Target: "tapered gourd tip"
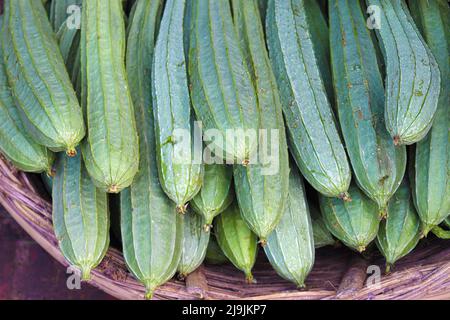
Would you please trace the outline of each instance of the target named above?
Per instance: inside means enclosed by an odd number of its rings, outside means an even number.
[[[87,281],[91,280],[91,267],[82,267],[81,270],[82,281]]]
[[[242,161],[242,165],[245,167],[248,166],[250,162],[249,159],[245,159]]]
[[[344,192],[340,194],[339,197],[342,200],[346,202],[351,202],[352,200],[352,199],[349,193],[348,192]]]
[[[52,167],[50,167],[47,171],[46,173],[48,177],[52,178],[55,177],[56,173],[56,170]]]
[[[183,281],[185,280],[188,274],[185,272],[179,272],[177,276],[178,280]]]
[[[151,286],[147,286],[149,287],[146,287],[146,291],[144,296],[145,300],[152,300],[154,296],[155,287]]]
[[[118,186],[114,184],[114,185],[109,186],[108,190],[107,191],[108,193],[112,193],[114,194],[119,193],[119,188]]]
[[[389,274],[391,272],[392,264],[390,263],[386,263],[385,274]]]
[[[256,283],[256,282],[251,272],[252,271],[248,271],[246,272],[245,273],[245,278],[246,276],[245,280],[247,284],[252,284]]]
[[[203,225],[203,229],[205,233],[209,233],[213,227],[211,223],[207,223]]]
[[[177,213],[182,214],[182,215],[186,214],[188,205],[188,203],[185,204],[177,205],[176,209]]]
[[[387,219],[388,217],[387,209],[385,208],[381,208],[379,214],[379,219],[380,221],[383,220]]]
[[[400,136],[397,135],[393,137],[393,141],[395,146],[399,146],[401,145],[401,141]]]
[[[366,249],[367,248],[363,245],[359,245],[357,249],[359,253],[361,253],[365,251]]]
[[[422,238],[426,238],[433,227],[433,226],[425,224],[423,224],[421,234],[420,232],[420,236],[421,240]]]
[[[306,290],[306,286],[304,282],[305,281],[300,281],[302,282],[298,282],[297,285],[297,289],[302,291],[305,290]]]
[[[259,238],[261,239],[257,242],[263,247],[265,247],[267,244],[267,240],[264,238]]]
[[[75,148],[73,147],[69,147],[66,151],[67,156],[71,157],[75,157],[77,154],[77,152]]]

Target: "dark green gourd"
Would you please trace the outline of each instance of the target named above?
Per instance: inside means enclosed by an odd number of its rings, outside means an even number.
[[[362,192],[356,186],[352,185],[349,189],[352,195],[352,202],[346,202],[340,199],[320,196],[320,207],[324,221],[327,227],[332,234],[350,248],[362,253],[377,235],[380,221],[379,216],[379,212],[377,204],[371,200]]]
[[[248,163],[251,156],[255,153],[257,145],[256,137],[259,123],[255,120],[259,118],[256,95],[233,24],[229,0],[194,0],[192,11],[192,24],[190,40],[189,63],[189,71],[192,103],[198,120],[202,122],[205,135],[206,144],[218,159],[227,159],[227,163]]]
[[[184,30],[185,0],[168,0],[166,2],[155,50],[153,70],[153,108],[155,124],[156,151],[159,175],[162,187],[168,196],[175,202],[180,213],[184,213],[188,202],[197,194],[201,187],[203,179],[203,169],[201,156],[196,159],[197,148],[201,148],[203,144],[195,142],[194,126],[188,86],[186,60],[185,53],[188,49],[184,47],[184,35],[189,30]]]
[[[84,1],[80,44],[81,52],[82,95],[81,99],[84,111],[88,134],[82,145],[82,152],[87,169],[95,184],[100,188],[110,193],[117,193],[130,185],[138,169],[139,161],[139,146],[132,100],[129,89],[134,87],[128,85],[127,74],[125,68],[125,49],[126,37],[121,0],[99,0],[95,1]]]
[[[256,236],[247,226],[242,217],[237,203],[236,202],[229,206],[223,213],[216,217],[214,230],[218,244],[225,255],[233,264],[237,268],[245,273],[246,281],[250,283],[253,281],[252,269],[255,262],[258,249]]]
[[[108,198],[106,193],[95,187],[87,172],[82,160],[81,153],[71,158],[60,152],[55,165],[56,174],[53,180],[52,194],[53,208],[53,226],[61,251],[70,264],[80,270],[83,280],[89,280],[91,271],[102,261],[109,246],[109,219]]]
[[[203,185],[198,194],[194,197],[190,203],[195,212],[203,217],[205,221],[204,230],[208,232],[212,224],[213,219],[230,205],[234,199],[234,192],[232,182],[232,174],[233,176],[232,168],[229,166],[218,164],[212,164],[210,165],[206,164],[204,170],[204,176]]]
[[[258,160],[246,166],[234,165],[234,179],[237,198],[243,219],[254,233],[258,236],[262,245],[281,219],[287,199],[289,179],[289,159],[281,103],[276,82],[265,45],[263,26],[256,1],[234,0],[233,9],[235,25],[243,52],[246,59],[257,95],[257,104],[260,116],[259,120],[261,132],[258,143]]]
[[[438,102],[441,78],[438,66],[434,57],[414,23],[410,15],[404,0],[366,0],[367,5],[374,5],[379,7],[381,26],[376,32],[380,42],[386,66],[386,73],[385,88],[386,92],[385,111],[385,119],[386,127],[394,141],[395,145],[410,145],[423,139],[431,127]]]
[[[52,174],[51,171],[54,155],[46,148],[33,141],[31,137],[27,134],[25,129],[22,124],[19,113],[8,85],[8,81],[4,65],[3,52],[1,42],[0,44],[0,117],[1,121],[0,126],[0,152],[19,169],[28,172],[44,172],[47,174]],[[2,28],[3,24],[3,16],[0,16],[0,26],[3,36],[6,32],[5,27]]]
[[[204,222],[204,218],[201,216],[189,210],[184,218],[184,227],[182,245],[182,250],[181,259],[177,269],[180,277],[184,278],[197,269],[201,264],[205,258],[206,253],[210,237],[210,233],[203,230]]]
[[[415,152],[412,156],[410,171],[410,176],[415,204],[422,223],[422,234],[426,236],[429,230],[440,224],[450,213],[450,91],[450,66],[449,62],[450,48],[450,10],[447,2],[442,0],[428,1],[410,1],[411,12],[414,18],[437,61],[441,74],[441,92],[434,122],[430,131],[426,137],[416,145]]]
[[[290,150],[303,175],[314,188],[324,195],[349,199],[348,190],[351,178],[351,173],[346,154],[337,129],[329,100],[322,80],[305,8],[305,0],[294,0],[280,1],[270,0],[268,9],[266,25],[267,39],[270,55],[279,87],[284,114],[289,135]]]
[[[132,185],[120,193],[121,211],[121,231],[124,257],[129,269],[138,280],[146,286],[146,298],[151,298],[156,288],[170,279],[175,273],[181,257],[181,248],[183,233],[183,216],[176,213],[176,205],[166,195],[162,189],[159,181],[155,153],[155,136],[151,92],[151,73],[154,47],[162,6],[162,1],[150,0],[141,0],[135,3],[134,13],[130,19],[130,25],[128,33],[127,60],[127,71],[130,77],[131,96],[135,105],[135,114],[140,140],[140,154],[139,171]]]
[[[214,237],[210,237],[210,241],[209,241],[207,249],[205,258],[205,262],[211,264],[218,265],[227,263],[229,261],[217,243],[217,242],[214,235]]]
[[[47,147],[55,152],[64,151],[71,156],[75,155],[75,149],[85,134],[85,129],[81,109],[71,83],[62,58],[55,35],[48,20],[47,15],[41,1],[25,0],[7,0],[5,5],[3,41],[4,62],[9,82],[21,120],[26,131],[36,142]]]
[[[280,222],[272,233],[268,237],[267,244],[264,248],[266,254],[271,264],[280,276],[294,283],[300,288],[305,286],[304,282],[307,276],[313,267],[315,256],[313,229],[303,184],[302,178],[295,168],[290,172],[289,187],[289,194],[283,215]]]
[[[420,221],[413,204],[408,182],[404,181],[392,198],[389,202],[388,207],[388,216],[386,220],[381,222],[376,242],[379,249],[386,260],[386,271],[389,272],[390,268],[395,262],[409,253],[418,244],[420,237]]]
[[[318,249],[322,247],[336,244],[336,242],[329,230],[327,228],[319,210],[313,205],[309,204],[309,209],[311,217],[315,248]]]
[[[336,96],[339,120],[356,181],[361,189],[374,201],[378,204],[381,216],[385,215],[387,203],[402,181],[406,167],[406,146],[396,146],[385,127],[384,114],[384,91],[382,79],[379,71],[376,53],[359,1],[349,0],[329,0],[331,52],[333,77]]]

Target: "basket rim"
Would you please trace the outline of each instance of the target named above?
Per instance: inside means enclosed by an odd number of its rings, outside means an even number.
[[[255,273],[256,279],[261,278],[262,282],[254,285],[245,285],[242,276],[229,267],[211,266],[205,265],[198,269],[193,280],[184,282],[174,279],[157,289],[155,293],[155,299],[219,299],[223,300],[246,299],[252,300],[271,299],[311,299],[450,299],[450,246],[444,242],[436,239],[412,253],[399,264],[399,268],[390,274],[381,276],[381,281],[375,286],[366,286],[364,274],[359,288],[351,288],[344,296],[338,285],[346,274],[352,271],[351,256],[347,250],[338,251],[341,259],[337,259],[338,255],[327,258],[325,253],[320,259],[321,265],[316,271],[316,282],[333,275],[327,286],[313,285],[309,291],[299,291],[291,284],[275,276],[273,270],[262,270]],[[0,203],[21,227],[45,250],[55,259],[65,267],[69,266],[59,249],[57,240],[52,230],[52,207],[50,202],[42,197],[33,183],[33,175],[23,173],[14,168],[7,160],[0,156]],[[114,248],[110,248],[101,264],[93,270],[90,284],[118,299],[143,299],[146,289],[128,272],[121,252]],[[373,262],[379,266],[380,261]]]

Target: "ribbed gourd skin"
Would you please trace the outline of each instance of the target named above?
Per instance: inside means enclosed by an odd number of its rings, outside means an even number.
[[[235,25],[240,41],[241,48],[250,72],[257,96],[257,104],[259,112],[259,127],[265,134],[260,136],[259,142],[258,163],[251,163],[247,166],[235,165],[233,174],[237,198],[243,218],[252,230],[259,238],[262,246],[281,219],[287,199],[289,179],[289,158],[280,98],[276,82],[265,45],[263,26],[256,1],[252,0],[248,1],[237,0],[233,2],[233,13]],[[265,152],[271,152],[272,158],[264,157]]]
[[[83,280],[89,280],[91,271],[102,261],[109,246],[109,229],[110,225],[109,218],[108,198],[106,193],[95,187],[88,174],[82,160],[81,153],[71,158],[60,152],[55,165],[56,173],[52,183],[53,221],[54,230],[61,251],[70,264],[80,270]]]
[[[254,266],[258,249],[257,241],[257,237],[247,226],[241,216],[241,214],[236,202],[235,202],[226,209],[223,213],[216,217],[215,222],[214,230],[219,246],[229,261],[237,268],[245,273],[246,281],[249,283],[253,282],[252,268]]]
[[[4,65],[2,45],[0,42],[0,119],[2,119],[0,126],[0,152],[18,168],[23,171],[30,172],[46,172],[46,174],[51,174],[52,164],[55,156],[45,147],[38,144],[32,140],[30,136],[26,134],[26,131],[22,124],[19,113],[15,104],[10,90],[8,85],[8,81]],[[3,35],[6,31],[2,28],[3,24],[3,16],[0,16],[0,27]]]
[[[5,4],[3,41],[4,61],[11,89],[24,127],[29,135],[38,143],[56,152],[63,151],[72,156],[76,153],[75,149],[85,134],[85,129],[81,109],[67,72],[52,29],[41,1],[25,0],[7,0]]]
[[[58,41],[60,50],[68,72],[71,81],[76,91],[78,98],[80,98],[81,82],[81,72],[80,68],[81,64],[80,49],[80,30],[73,27],[72,23],[74,23],[71,17],[68,17],[62,24],[56,32],[56,37]],[[81,11],[81,5],[80,8]]]
[[[323,219],[328,229],[334,236],[348,247],[359,252],[363,252],[374,239],[376,238],[380,223],[378,207],[376,203],[371,200],[358,188],[353,183],[349,189],[352,195],[352,202],[346,202],[340,199],[326,197],[321,195],[319,200]]]
[[[212,224],[214,218],[225,210],[234,200],[234,191],[232,181],[233,173],[232,168],[233,167],[219,164],[206,164],[204,168],[204,178],[202,187],[197,195],[192,200],[190,204],[195,212],[203,217],[205,221],[204,230],[208,232]]]
[[[334,102],[333,80],[332,82],[330,56],[330,44],[329,37],[330,33],[327,21],[320,7],[320,3],[316,0],[304,0],[304,7],[314,48],[314,52],[316,57],[321,77],[328,95],[329,102]]]
[[[263,26],[256,1],[233,0],[233,12],[235,27],[239,36],[241,48],[250,72],[257,96],[257,101],[259,113],[259,126],[261,130],[265,130],[265,135],[260,135],[259,143],[258,162],[244,166],[235,164],[233,173],[237,199],[244,220],[250,228],[259,238],[262,246],[281,219],[287,199],[289,184],[289,158],[281,103],[276,81],[265,45]],[[270,152],[276,159],[264,158],[265,152]]]
[[[280,276],[294,283],[300,288],[305,286],[304,281],[314,265],[315,253],[313,229],[312,223],[301,176],[296,170],[292,170],[290,174],[289,187],[289,194],[284,213],[279,223],[275,229],[268,237],[267,244],[264,248],[266,254],[271,264]]]
[[[256,95],[244,58],[233,24],[229,0],[193,0],[192,17],[189,57],[189,68],[192,103],[198,120],[202,122],[204,130],[213,129],[220,139],[206,142],[217,158],[227,159],[228,163],[247,163],[256,151],[257,143],[255,139],[244,139],[243,134],[257,133],[259,123],[254,120],[259,118]],[[227,139],[227,133],[236,134],[238,139]]]
[[[127,60],[127,71],[130,76],[129,80],[138,130],[140,138],[140,154],[139,171],[130,187],[121,192],[120,197],[121,221],[121,235],[123,247],[124,258],[129,269],[138,280],[145,285],[147,291],[146,298],[151,299],[155,289],[170,279],[176,272],[181,256],[181,248],[183,233],[183,216],[176,213],[176,205],[166,195],[162,189],[159,181],[155,153],[155,138],[151,91],[151,75],[154,46],[162,8],[162,0],[139,0],[135,5],[132,11],[128,33]]]
[[[314,245],[316,249],[331,245],[335,245],[336,242],[332,235],[326,226],[319,210],[314,206],[310,204],[309,207],[312,225],[314,240]]]
[[[430,129],[433,121],[438,102],[441,78],[438,66],[434,57],[414,23],[410,15],[404,0],[365,0],[368,6],[373,5],[379,7],[380,20],[382,24],[380,28],[376,30],[386,65],[386,71],[385,88],[386,92],[385,111],[385,119],[386,127],[394,141],[395,145],[409,145],[422,140]]]
[[[334,0],[329,2],[331,56],[334,86],[336,95],[339,120],[347,150],[358,186],[374,201],[378,204],[381,216],[385,215],[387,203],[399,186],[403,178],[406,168],[406,146],[395,146],[393,141],[385,126],[384,115],[384,88],[378,65],[376,53],[359,1],[347,0]]]
[[[167,0],[155,49],[153,72],[153,108],[155,123],[156,151],[160,181],[165,192],[177,205],[178,209],[181,213],[185,212],[187,203],[196,195],[202,186],[203,178],[203,171],[202,158],[195,164],[196,141],[195,143],[193,116],[191,112],[191,107],[187,75],[187,63],[184,46],[189,44],[184,42],[184,34],[189,32],[184,29],[184,20],[186,5],[186,0]],[[177,135],[178,130],[184,130],[185,134],[182,138]],[[180,150],[186,150],[180,156]]]
[[[197,269],[202,263],[205,258],[211,233],[203,231],[204,221],[203,217],[191,211],[188,211],[184,218],[184,226],[181,259],[177,269],[180,278],[184,278]]]
[[[82,144],[82,151],[85,163],[89,173],[97,186],[110,193],[117,193],[130,185],[138,169],[139,161],[139,146],[132,100],[130,95],[125,65],[125,30],[121,0],[100,0],[96,1],[84,1],[82,11],[82,24],[80,45],[81,49],[82,95],[81,99],[88,131],[87,137]]]
[[[380,228],[378,233],[376,242],[379,249],[386,260],[386,272],[389,272],[395,262],[406,255],[413,250],[419,241],[420,237],[420,221],[413,204],[409,183],[405,180],[389,202],[388,209],[388,216],[386,220],[381,222]]]
[[[322,194],[328,196],[349,199],[348,190],[351,179],[351,173],[346,154],[337,129],[329,100],[321,77],[311,33],[306,13],[304,0],[291,0],[287,1],[269,0],[266,25],[267,41],[272,62],[280,92],[284,115],[288,131],[290,151],[302,173],[311,185]]]
[[[415,156],[412,152],[412,158],[410,170],[410,176],[415,204],[422,223],[422,234],[426,236],[429,230],[441,223],[450,213],[450,91],[450,67],[449,63],[450,47],[450,10],[446,1],[420,1],[409,1],[412,15],[436,59],[441,73],[441,91],[435,118],[431,129],[427,136],[416,145]]]

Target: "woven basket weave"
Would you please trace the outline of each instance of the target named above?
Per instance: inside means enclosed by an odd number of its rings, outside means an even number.
[[[364,259],[344,248],[324,248],[317,251],[315,267],[306,281],[307,290],[299,291],[293,285],[279,277],[272,269],[262,254],[255,267],[254,274],[257,283],[249,285],[245,283],[243,274],[230,265],[218,266],[204,265],[184,281],[173,280],[158,289],[155,294],[155,299],[450,299],[450,249],[449,242],[436,239],[426,239],[409,255],[398,262],[394,272],[386,276],[382,275],[381,280],[374,285],[368,285],[370,279],[366,281],[367,269],[370,265],[379,266],[383,271],[383,260],[378,256]],[[67,267],[67,263],[60,252],[52,229],[51,202],[46,195],[41,193],[38,176],[18,171],[7,161],[0,156],[0,203],[32,238],[36,241],[54,258]],[[118,250],[111,248],[100,266],[93,271],[91,284],[119,299],[142,299],[144,295],[144,287],[137,282],[127,270],[122,254]]]

